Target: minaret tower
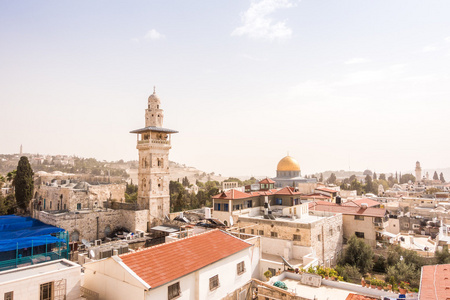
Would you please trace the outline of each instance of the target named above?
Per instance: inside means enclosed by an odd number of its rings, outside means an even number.
[[[160,106],[160,99],[156,94],[154,89],[153,94],[148,97],[148,107],[145,112],[145,127],[130,132],[137,134],[137,148],[139,152],[138,185],[138,198],[137,200],[139,208],[149,210],[148,215],[149,225],[161,224],[165,216],[169,214],[170,210],[170,200],[169,185],[170,181],[169,160],[169,151],[171,148],[171,134],[179,132],[174,130],[163,128],[163,111]]]
[[[416,163],[415,173],[416,177],[416,182],[418,182],[422,181],[422,170],[420,164],[420,163],[418,160]]]

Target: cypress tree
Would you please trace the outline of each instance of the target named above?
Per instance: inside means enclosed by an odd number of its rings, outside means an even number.
[[[26,211],[33,196],[34,185],[33,178],[33,171],[30,165],[27,157],[22,156],[19,161],[15,178],[14,183],[17,206],[23,210]]]

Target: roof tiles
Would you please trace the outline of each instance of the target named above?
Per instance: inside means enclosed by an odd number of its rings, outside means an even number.
[[[450,299],[450,264],[443,264],[439,265],[433,265],[423,266],[422,269],[419,299],[421,300],[428,299],[445,300]]]
[[[186,275],[238,252],[250,247],[252,245],[220,230],[215,230],[172,242],[159,245],[132,253],[120,255],[122,262],[153,288],[154,288]]]

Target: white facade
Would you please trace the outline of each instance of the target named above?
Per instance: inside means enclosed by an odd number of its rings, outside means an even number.
[[[81,266],[67,260],[62,259],[25,267],[17,268],[0,272],[0,298],[4,296],[6,293],[13,292],[13,300],[19,300],[40,299],[41,285],[51,286],[52,299],[62,299],[71,300],[80,299]],[[65,298],[57,298],[56,295],[65,296]]]
[[[119,257],[113,257],[105,260],[89,263],[84,265],[85,269],[84,287],[95,292],[99,293],[100,300],[146,299],[169,299],[168,294],[169,286],[179,283],[181,294],[175,299],[220,299],[224,297],[228,294],[238,289],[250,281],[252,277],[252,266],[251,261],[253,246],[243,250],[202,268],[177,279],[154,288],[150,287],[123,263]],[[216,289],[210,290],[210,279],[218,274],[219,285]],[[237,273],[237,264],[244,262],[244,272],[240,274]],[[175,266],[178,264],[175,257],[173,261]]]

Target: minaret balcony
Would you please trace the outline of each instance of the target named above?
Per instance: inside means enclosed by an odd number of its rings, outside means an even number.
[[[150,140],[139,140],[138,143],[139,145],[148,144],[162,144],[171,145],[170,140],[166,140],[152,139]]]

